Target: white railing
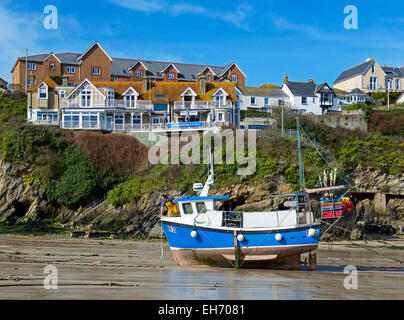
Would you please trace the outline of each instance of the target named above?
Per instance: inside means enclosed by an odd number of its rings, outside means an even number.
[[[135,101],[129,101],[113,99],[106,99],[105,102],[101,102],[97,103],[93,101],[91,101],[90,105],[83,105],[81,101],[73,100],[67,100],[63,101],[63,108],[79,109],[94,108],[109,108],[113,109],[116,108],[123,109],[127,109],[131,110],[134,109],[151,110],[153,106],[152,101],[146,100],[142,100],[134,102]]]
[[[35,121],[31,121],[30,123],[36,125],[40,125],[55,126],[59,126],[59,121],[45,120],[33,120]]]
[[[232,102],[220,103],[213,101],[193,101],[195,102],[189,101],[177,101],[175,102],[174,103],[174,109],[181,110],[192,109],[190,110],[202,109],[223,108],[232,108]]]
[[[61,127],[65,129],[81,129],[86,130],[91,129],[95,130],[118,131],[143,131],[147,132],[154,131],[172,131],[195,130],[199,130],[208,129],[214,127],[219,127],[226,124],[226,123],[196,122],[180,123],[140,124],[120,124],[108,123],[93,121],[62,121]]]

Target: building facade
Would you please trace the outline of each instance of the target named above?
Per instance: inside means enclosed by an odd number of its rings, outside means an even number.
[[[280,107],[285,105],[289,105],[289,98],[286,94],[281,87],[275,85],[267,84],[260,87],[243,87],[239,88],[239,92],[240,110],[253,110],[265,112],[272,112],[275,108]]]
[[[180,82],[180,81],[191,82],[196,82],[200,77],[204,77],[208,82],[232,82],[239,86],[245,86],[245,82],[246,76],[238,65],[234,62],[224,66],[217,66],[190,64],[133,59],[113,58],[104,50],[97,41],[83,53],[54,53],[34,55],[17,58],[11,70],[13,87],[23,90],[27,90],[31,87],[41,82],[46,78],[68,75],[68,83],[72,86],[76,86],[85,79],[87,79],[92,82],[107,81],[141,81],[145,78],[155,81]]]
[[[168,82],[145,79],[141,81],[103,81],[93,82],[87,79],[75,86],[69,86],[65,75],[63,85],[59,86],[48,77],[28,91],[28,122],[35,124],[57,125],[65,129],[103,130],[110,131],[167,131],[190,130],[209,130],[216,126],[231,125],[238,128],[240,116],[235,84],[231,82],[208,82],[203,78],[196,82],[172,81]]]
[[[307,82],[293,82],[289,81],[287,75],[285,75],[282,89],[289,98],[290,102],[290,108],[301,114],[308,114],[321,115],[325,113],[325,111],[330,110],[339,111],[338,104],[338,98],[331,87],[327,83],[317,84],[311,79]]]
[[[334,88],[349,92],[355,89],[358,89],[366,93],[389,90],[393,90],[400,91],[404,89],[404,67],[398,68],[395,67],[381,66],[372,58],[368,58],[365,62],[342,72],[335,81],[333,85]]]

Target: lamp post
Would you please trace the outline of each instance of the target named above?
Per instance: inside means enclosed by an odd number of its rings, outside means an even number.
[[[390,109],[390,105],[389,94],[390,86],[392,82],[392,78],[388,78],[387,89],[388,96],[387,99],[387,104],[388,110]]]

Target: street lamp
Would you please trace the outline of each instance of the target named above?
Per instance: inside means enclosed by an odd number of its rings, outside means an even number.
[[[387,104],[388,110],[390,109],[390,105],[389,94],[390,87],[392,83],[393,78],[392,80],[392,78],[388,78],[387,81],[388,81],[387,86],[388,97],[387,98]]]

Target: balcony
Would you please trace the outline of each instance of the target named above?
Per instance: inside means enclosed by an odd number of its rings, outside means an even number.
[[[65,100],[63,103],[63,108],[68,109],[117,109],[138,110],[142,110],[151,111],[153,106],[152,101],[148,100],[140,100],[135,102],[131,101],[120,100],[114,99],[107,99],[103,102],[99,102],[91,101],[90,106],[83,105],[81,101],[73,100]]]
[[[127,123],[123,124],[105,123],[94,121],[62,121],[61,127],[65,129],[99,130],[114,131],[146,132],[159,132],[182,131],[209,130],[215,127],[220,127],[229,123],[194,122],[182,123],[141,124],[129,124]]]
[[[174,102],[174,109],[177,110],[195,110],[204,109],[223,108],[232,108],[232,104],[231,102],[221,103],[213,101],[178,101]]]

